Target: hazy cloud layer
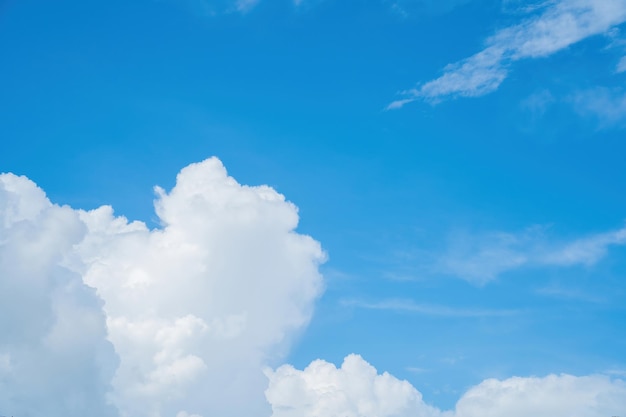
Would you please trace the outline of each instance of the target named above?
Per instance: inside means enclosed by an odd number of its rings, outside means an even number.
[[[579,377],[568,375],[550,375],[540,378],[511,378],[504,380],[489,379],[468,390],[456,404],[455,410],[443,411],[427,405],[422,399],[422,394],[406,381],[402,381],[386,373],[378,374],[376,370],[358,355],[347,356],[340,368],[321,360],[315,361],[302,371],[286,365],[274,371],[267,371],[270,382],[266,395],[273,408],[272,417],[503,417],[553,417],[557,416],[580,417],[602,417],[615,415],[626,408],[626,384],[621,380],[602,375]]]

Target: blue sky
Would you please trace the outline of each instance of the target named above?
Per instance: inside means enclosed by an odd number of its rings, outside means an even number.
[[[339,365],[347,354],[358,353],[370,364],[414,385],[429,405],[451,410],[466,391],[489,378],[604,375],[618,379],[626,376],[626,192],[624,129],[626,125],[626,36],[626,3],[621,0],[556,0],[544,2],[516,0],[372,0],[345,2],[326,0],[236,2],[228,0],[40,1],[0,1],[0,171],[26,176],[44,190],[52,203],[88,211],[107,204],[119,215],[157,229],[162,222],[153,210],[155,184],[170,190],[183,167],[216,155],[239,184],[271,186],[299,208],[298,232],[311,236],[322,245],[328,259],[320,268],[325,290],[312,300],[310,323],[294,332],[290,346],[266,361],[274,368],[286,362],[301,370],[317,358]],[[6,284],[20,276],[4,271]]]

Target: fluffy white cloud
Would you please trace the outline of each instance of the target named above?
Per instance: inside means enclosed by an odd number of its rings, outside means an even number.
[[[626,407],[626,384],[621,380],[613,380],[606,376],[598,375],[578,377],[570,375],[549,375],[542,378],[524,378],[516,377],[504,380],[489,379],[472,388],[458,401],[454,417],[526,417],[530,416],[541,417],[566,416],[571,417],[598,417],[619,415]]]
[[[349,355],[340,368],[320,360],[311,363],[306,369],[299,371],[288,365],[283,366],[274,371],[266,371],[271,383],[265,394],[273,409],[272,417],[480,417],[553,417],[557,416],[580,417],[603,417],[617,415],[626,408],[626,383],[600,375],[580,377],[568,375],[551,375],[541,378],[522,378],[516,377],[504,380],[489,379],[468,390],[457,403],[455,410],[443,411],[425,404],[420,393],[406,381],[402,381],[386,373],[379,375],[374,368],[357,355]]]
[[[626,22],[626,0],[560,0],[552,2],[544,2],[548,5],[543,12],[518,24],[501,30],[487,40],[485,49],[464,60],[447,66],[440,77],[404,93],[406,97],[391,103],[387,108],[394,109],[419,99],[438,100],[447,97],[463,96],[468,97],[484,95],[497,89],[508,75],[508,65],[512,62],[523,59],[548,56],[588,37],[606,32],[614,26]]]
[[[85,237],[87,227],[80,221],[78,213],[69,208],[52,205],[38,187],[26,178],[5,174],[0,176],[0,413],[18,416],[115,416],[115,410],[107,404],[106,393],[110,388],[109,383],[117,363],[113,348],[106,338],[105,319],[100,301],[93,290],[85,285],[79,275],[67,267],[68,255],[74,246]]]
[[[261,370],[263,364],[279,355],[289,341],[289,335],[305,326],[310,318],[314,302],[323,287],[318,266],[325,258],[319,244],[311,238],[294,232],[298,220],[297,209],[271,188],[242,186],[229,176],[218,159],[210,159],[202,163],[190,165],[179,173],[176,186],[170,193],[157,189],[156,211],[164,227],[150,231],[141,223],[127,223],[125,219],[113,217],[110,207],[81,213],[89,233],[77,251],[88,267],[82,272],[86,283],[96,288],[105,303],[109,336],[119,354],[121,363],[114,380],[114,400],[124,416],[173,415],[182,410],[205,415],[236,416],[258,414],[264,407],[263,388],[266,383]]]
[[[182,169],[171,192],[157,188],[156,211],[162,226],[151,231],[142,223],[115,216],[109,206],[86,212],[53,205],[31,181],[10,175],[1,175],[0,214],[0,301],[2,333],[0,337],[0,411],[17,415],[75,416],[109,414],[115,409],[105,406],[107,397],[123,417],[182,416],[237,416],[270,414],[262,392],[268,384],[261,367],[278,360],[287,349],[291,336],[309,322],[314,302],[323,289],[318,267],[325,257],[318,242],[295,232],[298,220],[297,208],[268,186],[244,187],[228,176],[220,161],[214,158]]]
[[[263,372],[265,365],[276,363],[287,350],[291,337],[307,325],[323,283],[317,268],[325,257],[318,242],[295,232],[298,220],[296,207],[271,188],[242,186],[229,176],[218,159],[211,159],[182,169],[171,192],[157,188],[156,211],[162,226],[151,231],[145,224],[116,217],[109,206],[86,212],[52,204],[35,184],[25,178],[9,174],[0,175],[0,407],[1,413],[17,416],[81,417],[86,415],[100,417],[241,417],[271,415],[278,417],[436,417],[543,416],[602,417],[618,414],[626,408],[626,388],[623,382],[603,376],[575,377],[569,375],[484,381],[464,394],[454,411],[441,411],[425,403],[420,393],[407,382],[377,371],[357,355],[348,356],[340,368],[318,360],[301,372],[288,365]],[[595,262],[608,245],[626,243],[626,232],[620,230],[575,241],[551,252],[544,262],[564,264]],[[442,310],[404,304],[398,307],[442,315],[481,314],[485,312]]]
[[[337,369],[333,364],[320,360],[314,361],[302,372],[287,364],[274,371],[266,370],[270,383],[265,396],[272,405],[273,412],[272,417],[432,417],[441,415],[438,410],[425,404],[420,393],[409,382],[399,380],[387,373],[378,376],[376,369],[356,354],[346,357],[341,367]]]

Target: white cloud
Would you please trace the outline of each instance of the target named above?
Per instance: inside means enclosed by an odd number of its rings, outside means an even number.
[[[530,112],[533,117],[541,116],[556,102],[556,98],[554,96],[550,91],[546,90],[541,90],[533,93],[526,98],[521,102],[521,107],[525,109]]]
[[[346,357],[341,367],[337,369],[333,364],[320,360],[314,361],[302,372],[288,365],[282,366],[275,371],[267,370],[267,375],[270,380],[270,384],[265,396],[272,405],[273,412],[272,417],[432,417],[441,415],[436,409],[425,404],[420,393],[406,381],[401,381],[386,373],[379,376],[374,368],[357,355],[351,355]]]
[[[607,88],[599,87],[579,92],[569,98],[575,109],[580,114],[584,116],[589,116],[597,119],[601,127],[607,127],[622,124],[626,119],[626,96],[623,92],[616,90],[611,90]]]
[[[188,9],[192,13],[204,17],[213,17],[224,14],[233,13],[239,13],[244,14],[249,12],[255,8],[259,2],[259,0],[181,0],[168,0],[177,4],[181,4]]]
[[[250,187],[241,185],[228,175],[219,160],[214,158],[182,169],[170,193],[158,188],[155,206],[163,227],[150,231],[145,224],[114,216],[110,206],[87,212],[53,205],[31,181],[10,175],[0,175],[0,255],[0,354],[3,368],[11,371],[0,378],[0,411],[17,415],[75,416],[112,414],[115,410],[105,406],[107,397],[123,417],[190,416],[239,416],[270,414],[262,392],[268,383],[261,368],[279,359],[286,352],[292,335],[306,326],[312,314],[313,304],[322,291],[322,278],[317,269],[325,257],[319,243],[294,231],[298,222],[297,208],[268,186]]]
[[[427,405],[419,391],[406,381],[402,381],[386,373],[378,374],[374,368],[357,355],[349,355],[340,368],[321,360],[315,361],[301,372],[286,364],[274,371],[267,371],[270,382],[266,395],[273,408],[272,417],[500,417],[553,417],[557,416],[580,417],[602,417],[618,415],[626,408],[626,385],[623,381],[600,375],[578,377],[569,375],[550,375],[540,378],[535,377],[527,378],[514,377],[504,380],[489,379],[469,389],[456,404],[455,410],[443,411]]]
[[[616,71],[617,73],[621,73],[626,72],[626,56],[622,57],[621,57],[616,67]]]
[[[89,237],[80,248],[80,254],[89,266],[84,272],[85,281],[96,288],[104,301],[110,337],[122,361],[114,382],[116,403],[126,416],[143,416],[151,406],[172,414],[186,407],[190,411],[201,410],[204,415],[226,415],[258,414],[263,405],[262,388],[265,383],[260,367],[289,342],[289,335],[305,326],[310,318],[315,300],[321,291],[322,281],[317,269],[324,256],[318,242],[294,232],[298,219],[296,207],[270,188],[241,186],[229,176],[217,158],[188,166],[178,175],[176,187],[169,193],[157,188],[156,211],[164,226],[161,230],[148,231],[143,224],[129,224],[123,219],[113,217],[109,208],[80,214],[89,229]],[[206,392],[220,392],[220,396],[207,396]]]
[[[476,236],[466,235],[456,235],[446,253],[439,257],[434,268],[439,272],[454,275],[480,285],[492,280],[504,272],[522,267],[547,265],[568,267],[577,265],[592,266],[604,257],[611,246],[626,244],[626,227],[613,231],[583,237],[567,242],[552,242],[546,235],[544,228],[532,227],[520,233],[495,232]]]
[[[504,380],[489,379],[472,388],[466,392],[456,405],[454,417],[526,417],[530,416],[539,417],[570,416],[575,417],[593,417],[612,416],[623,412],[626,406],[626,384],[621,380],[613,380],[606,376],[597,375],[578,377],[570,375],[549,375],[542,378],[533,377],[529,378],[514,377]]]
[[[430,316],[447,317],[472,318],[483,317],[496,317],[509,316],[520,313],[514,310],[499,310],[477,309],[455,308],[442,305],[428,304],[420,304],[411,300],[403,299],[390,299],[374,302],[367,302],[359,300],[347,300],[342,300],[342,305],[349,307],[353,307],[374,310],[383,310],[418,314]]]
[[[249,11],[256,6],[259,0],[237,0],[236,5],[237,10],[240,12],[244,13]]]
[[[487,40],[485,48],[476,54],[459,62],[446,66],[443,75],[418,87],[404,92],[405,97],[390,104],[387,109],[396,109],[412,101],[420,99],[435,101],[448,97],[473,97],[483,95],[496,90],[508,75],[508,68],[511,63],[522,59],[544,57],[550,55],[591,36],[601,34],[626,20],[626,0],[560,0],[549,2],[543,12],[516,25],[502,29]]]
[[[608,248],[613,245],[621,245],[626,244],[626,227],[617,230],[593,235],[578,239],[546,252],[538,258],[539,262],[551,265],[555,265],[568,266],[580,264],[585,265],[593,265],[606,255]]]
[[[100,301],[93,290],[83,283],[81,277],[66,266],[67,256],[74,246],[84,238],[86,230],[77,213],[68,207],[61,207],[51,204],[40,189],[28,179],[9,174],[0,174],[0,412],[17,416],[41,415],[52,416],[115,416],[115,410],[107,405],[106,394],[110,388],[109,383],[117,362],[112,346],[106,339],[105,319]]]
[[[429,16],[443,14],[449,12],[458,7],[462,6],[471,0],[387,0],[383,0],[390,5],[389,6],[392,11],[404,18],[411,16]]]
[[[556,285],[550,285],[536,290],[537,294],[550,297],[557,298],[594,303],[603,303],[607,301],[606,298],[589,293],[588,291],[584,291],[580,289],[563,287]]]
[[[307,325],[323,283],[317,267],[325,258],[318,242],[295,232],[298,220],[296,207],[271,188],[242,186],[229,176],[217,158],[183,168],[172,191],[157,189],[156,210],[163,226],[150,231],[145,224],[114,216],[110,206],[87,212],[52,204],[35,184],[25,178],[9,174],[0,175],[0,401],[0,412],[14,416],[43,415],[51,417],[103,416],[162,417],[258,416],[291,417],[440,417],[536,416],[606,417],[618,413],[626,407],[626,387],[622,381],[603,376],[574,377],[568,375],[486,381],[469,390],[458,402],[455,411],[441,411],[425,403],[420,392],[407,382],[377,371],[357,355],[348,356],[340,368],[318,360],[301,372],[288,365],[262,372],[264,365],[280,360],[292,336]],[[601,258],[609,245],[626,243],[625,228],[556,246],[550,251],[528,257],[538,262],[567,265],[590,264]],[[483,314],[408,303],[373,305],[373,308],[399,308],[440,315]],[[515,253],[519,239],[502,238]]]

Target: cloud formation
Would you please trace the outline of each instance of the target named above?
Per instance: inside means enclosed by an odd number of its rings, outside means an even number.
[[[462,235],[456,236],[445,254],[439,257],[434,268],[439,272],[456,276],[479,285],[484,284],[495,279],[503,272],[527,266],[592,266],[604,257],[611,246],[626,244],[626,227],[612,231],[591,235],[566,242],[556,242],[547,238],[544,227],[533,227],[519,233],[494,232],[476,236]]]
[[[54,205],[32,181],[8,173],[0,176],[0,412],[18,416],[81,417],[87,415],[101,417],[242,417],[246,416],[299,417],[428,417],[553,416],[606,417],[626,408],[626,387],[623,381],[600,375],[581,377],[567,375],[484,381],[463,394],[453,411],[443,411],[427,404],[417,389],[387,373],[380,374],[359,356],[349,355],[340,368],[319,359],[300,372],[287,364],[274,370],[265,367],[280,362],[293,336],[307,325],[324,283],[317,267],[326,259],[318,241],[295,232],[298,216],[296,207],[269,186],[242,186],[229,176],[219,160],[214,158],[183,168],[171,192],[157,188],[155,207],[162,226],[151,230],[145,224],[114,216],[111,206],[85,211]],[[560,265],[591,264],[601,258],[609,245],[626,243],[626,231],[622,229],[569,242],[529,259]],[[484,316],[493,312],[452,310],[441,307],[398,302],[363,306],[367,308],[390,308],[446,316]]]
[[[193,13],[202,16],[217,16],[232,13],[238,13],[245,14],[252,11],[260,2],[260,0],[182,0],[182,4],[186,7]],[[302,4],[303,0],[292,0],[294,7],[298,7]],[[180,4],[181,0],[169,0]]]
[[[418,303],[409,299],[385,299],[380,301],[372,302],[357,300],[344,299],[340,303],[347,307],[351,307],[372,310],[390,311],[408,313],[436,317],[471,318],[494,317],[502,317],[515,315],[520,313],[520,311],[514,310],[469,309],[467,308],[456,308],[443,305]]]
[[[68,257],[75,245],[85,238],[87,231],[77,212],[68,207],[62,207],[51,204],[42,191],[30,180],[10,174],[3,174],[0,180],[0,412],[17,416],[116,416],[115,409],[107,404],[106,397],[117,362],[113,347],[106,339],[105,315],[102,310],[102,303],[93,290],[84,284],[81,276],[67,266]]]
[[[347,356],[340,368],[321,360],[314,361],[308,367],[301,371],[287,365],[266,372],[271,381],[266,395],[273,408],[272,417],[503,417],[551,417],[560,416],[583,417],[603,417],[615,415],[626,408],[626,384],[621,380],[602,375],[578,377],[569,375],[550,375],[540,378],[510,378],[505,380],[489,379],[469,389],[457,403],[454,410],[444,411],[428,405],[423,401],[421,393],[408,382],[400,380],[387,373],[378,374],[375,368],[357,355]]]
[[[403,93],[404,97],[389,104],[388,109],[395,109],[416,100],[436,101],[447,98],[480,96],[496,90],[507,77],[510,64],[521,59],[545,57],[550,55],[591,36],[601,34],[626,21],[626,0],[560,0],[548,2],[542,12],[516,25],[504,28],[488,39],[484,49],[471,57],[445,67],[442,76]]]
[[[612,126],[623,126],[626,116],[626,95],[623,91],[610,89],[601,87],[580,91],[569,98],[575,109],[581,116],[589,116],[598,120],[600,127],[604,128]],[[624,61],[624,68],[626,71],[626,61]]]
[[[273,412],[272,417],[422,417],[434,417],[440,415],[436,409],[425,404],[420,393],[406,381],[399,380],[387,373],[378,376],[376,369],[366,362],[359,355],[348,355],[339,369],[332,364],[321,360],[314,361],[302,372],[286,364],[274,371],[270,370],[266,371],[270,384],[265,396],[272,405]]]
[[[244,187],[228,176],[220,161],[214,158],[183,168],[171,192],[157,188],[156,210],[163,227],[151,231],[145,224],[116,217],[109,206],[87,212],[51,204],[40,189],[27,179],[7,174],[0,176],[0,255],[0,295],[2,303],[0,346],[0,410],[17,415],[79,416],[88,415],[116,415],[134,417],[177,416],[236,416],[269,414],[269,409],[262,393],[267,384],[262,367],[279,359],[286,351],[292,335],[307,325],[323,285],[317,266],[326,258],[318,242],[294,231],[298,222],[297,208],[268,186]]]

